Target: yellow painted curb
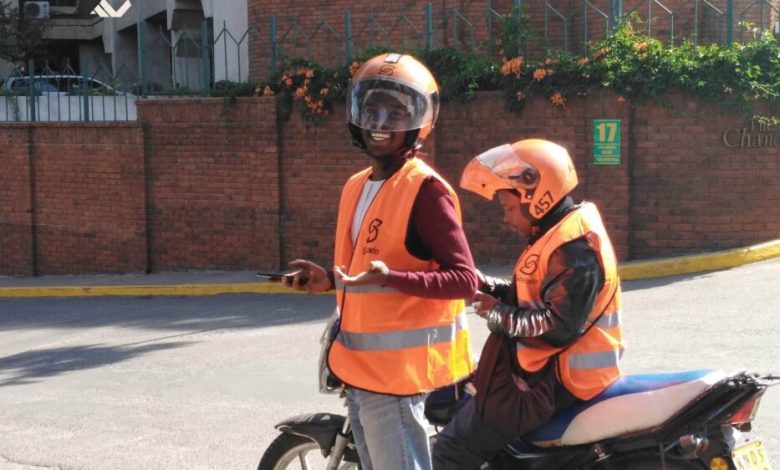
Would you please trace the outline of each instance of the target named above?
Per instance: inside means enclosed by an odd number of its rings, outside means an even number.
[[[195,284],[173,285],[142,285],[134,286],[130,285],[114,286],[72,286],[10,287],[0,288],[0,298],[61,297],[88,297],[111,296],[207,296],[223,294],[251,293],[258,294],[297,294],[302,293],[286,287],[278,283],[236,283],[232,284]]]
[[[0,287],[0,298],[65,297],[136,296],[207,296],[223,294],[251,293],[258,294],[301,294],[302,292],[288,288],[279,283],[259,283],[156,285],[78,286]],[[748,247],[707,254],[683,256],[656,260],[628,262],[619,266],[620,277],[624,280],[635,280],[726,269],[754,262],[780,257],[780,239]]]
[[[620,265],[619,271],[622,280],[633,280],[646,279],[726,269],[735,267],[750,263],[766,260],[780,256],[780,239],[747,247],[706,254],[684,256],[655,260],[630,262]]]

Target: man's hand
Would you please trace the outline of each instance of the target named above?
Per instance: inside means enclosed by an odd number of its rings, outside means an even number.
[[[306,291],[310,293],[315,293],[324,292],[330,289],[331,283],[326,270],[315,263],[305,260],[297,259],[290,262],[288,266],[299,269],[298,271],[284,278],[284,282],[287,286],[300,291]]]
[[[498,301],[497,299],[489,295],[479,292],[477,292],[472,300],[472,306],[474,309],[476,314],[483,318],[486,318],[488,314],[493,307]]]
[[[389,269],[385,263],[381,261],[372,261],[369,269],[356,275],[352,276],[347,275],[343,267],[339,266],[334,267],[334,274],[347,286],[362,286],[377,285],[382,286],[389,279]]]

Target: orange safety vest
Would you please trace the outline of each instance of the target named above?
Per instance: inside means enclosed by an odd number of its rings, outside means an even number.
[[[373,392],[396,395],[413,395],[451,384],[465,377],[472,372],[474,365],[463,300],[444,300],[411,296],[383,286],[345,286],[337,281],[337,304],[340,310],[340,329],[328,351],[328,365],[332,373],[345,384]],[[403,271],[427,271],[437,269],[435,261],[418,259],[406,250],[405,241],[413,205],[421,185],[428,177],[435,177],[442,181],[450,193],[460,221],[460,209],[458,199],[451,187],[433,170],[419,159],[412,158],[384,183],[367,210],[354,246],[351,240],[350,231],[356,208],[363,188],[371,173],[370,168],[353,175],[343,188],[338,217],[334,261],[352,275],[368,270],[371,261],[380,260],[392,269]]]
[[[597,296],[583,330],[590,329],[566,349],[548,346],[532,346],[517,342],[517,360],[523,369],[530,372],[538,371],[546,365],[552,356],[558,355],[556,366],[559,379],[572,394],[581,399],[588,400],[600,393],[620,376],[619,360],[624,349],[621,338],[621,293],[615,254],[598,211],[593,204],[585,203],[566,216],[533,244],[527,247],[516,264],[514,272],[518,300],[535,308],[545,308],[540,290],[547,271],[549,258],[555,250],[564,244],[583,237],[595,252],[604,275],[604,284]]]

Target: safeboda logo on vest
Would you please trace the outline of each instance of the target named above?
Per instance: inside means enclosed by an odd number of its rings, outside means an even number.
[[[101,0],[99,4],[91,11],[91,14],[99,16],[102,18],[119,18],[123,16],[132,6],[130,0],[126,0],[116,11],[108,0]]]
[[[539,266],[539,254],[531,254],[523,261],[523,265],[519,267],[518,271],[514,273],[518,282],[519,281],[528,284],[535,284],[540,283],[535,274]]]
[[[368,229],[369,234],[367,240],[366,238],[366,243],[372,243],[378,238],[379,234],[379,228],[383,222],[381,219],[375,218],[370,223]],[[367,254],[378,255],[380,251],[378,248],[372,247],[363,247],[362,254]]]

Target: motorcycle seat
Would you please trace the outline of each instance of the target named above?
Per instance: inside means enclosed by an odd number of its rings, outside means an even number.
[[[727,376],[724,372],[715,370],[698,370],[682,372],[633,375],[622,376],[599,395],[588,401],[556,413],[550,421],[543,426],[523,436],[523,441],[542,447],[551,447],[584,444],[629,433],[647,430],[662,424],[710,387]]]

